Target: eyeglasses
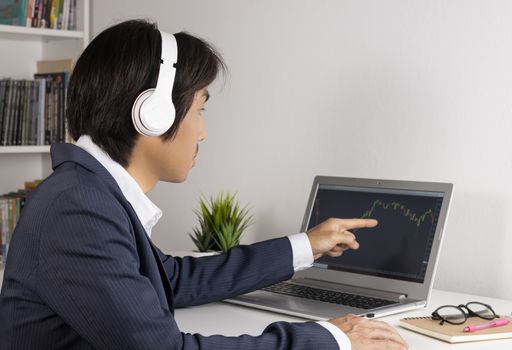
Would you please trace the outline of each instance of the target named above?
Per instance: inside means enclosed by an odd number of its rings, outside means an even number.
[[[499,317],[494,311],[491,306],[483,303],[477,302],[470,302],[466,304],[461,304],[457,306],[451,305],[445,305],[438,308],[432,313],[432,320],[439,320],[441,326],[445,322],[456,325],[462,324],[466,321],[468,317],[477,317],[488,320],[491,320]]]

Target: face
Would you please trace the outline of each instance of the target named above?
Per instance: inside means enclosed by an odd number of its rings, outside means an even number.
[[[138,149],[142,149],[144,161],[140,163],[144,168],[145,177],[163,181],[176,183],[185,181],[191,168],[195,165],[197,153],[199,149],[198,144],[207,137],[207,133],[201,113],[209,96],[208,92],[206,88],[196,92],[192,105],[180,125],[174,138],[168,141],[164,141],[159,137],[144,137],[138,138],[142,143]]]
[[[159,139],[162,145],[161,152],[159,156],[161,161],[160,174],[160,180],[170,182],[181,182],[185,181],[191,168],[195,165],[197,154],[199,150],[199,143],[207,137],[207,133],[201,113],[209,96],[207,89],[205,88],[196,93],[191,107],[182,121],[177,131],[176,135],[172,140],[166,141]]]

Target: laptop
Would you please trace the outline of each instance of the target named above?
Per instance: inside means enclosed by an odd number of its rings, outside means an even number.
[[[373,218],[379,221],[378,227],[353,230],[361,247],[357,250],[347,250],[339,257],[323,257],[317,260],[311,268],[295,273],[292,279],[266,288],[226,300],[231,303],[277,312],[314,320],[323,320],[335,318],[351,313],[369,318],[374,318],[420,308],[427,305],[432,287],[452,195],[453,184],[447,183],[418,182],[370,179],[318,176],[314,180],[300,232],[305,232],[331,217],[344,218]]]

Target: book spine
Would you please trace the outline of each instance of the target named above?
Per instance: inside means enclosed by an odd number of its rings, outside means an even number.
[[[34,0],[29,0],[27,5],[26,16],[26,20],[25,25],[28,27],[32,27],[32,21],[34,14]]]
[[[23,111],[22,126],[21,145],[29,145],[29,131],[31,119],[30,121],[31,98],[31,89],[30,80],[24,80],[24,90]]]
[[[70,4],[70,0],[62,0],[64,1],[63,12],[63,29],[68,30],[70,29],[69,22],[70,17],[69,14]]]
[[[26,26],[26,15],[28,4],[28,0],[21,0],[21,3],[19,13],[19,21],[18,25],[21,26]]]
[[[70,18],[70,29],[73,30],[77,30],[77,9],[76,11],[77,5],[77,0],[69,0],[71,1]]]
[[[9,141],[9,136],[10,136],[9,132],[10,128],[12,111],[12,104],[14,97],[14,91],[15,89],[13,80],[9,80],[8,83],[8,89],[9,89],[7,97],[6,95],[5,119],[5,123],[3,137],[3,144],[1,145],[8,145]]]
[[[59,82],[52,82],[53,86],[52,88],[53,90],[52,98],[53,104],[53,109],[52,128],[52,143],[58,142],[58,119],[59,107],[58,103],[59,93]]]
[[[9,80],[9,93],[7,97],[6,114],[6,121],[4,133],[3,145],[10,145],[9,141],[12,122],[13,109],[13,105],[15,100],[15,91],[16,89],[14,80]]]
[[[32,142],[32,134],[33,120],[32,122],[34,104],[33,103],[33,81],[28,80],[27,83],[26,96],[27,94],[27,111],[25,127],[25,145],[32,145],[31,140]]]
[[[5,80],[1,80],[0,83],[0,145],[2,145],[3,138],[3,134],[5,109],[6,90],[6,85],[7,81]]]
[[[62,82],[59,85],[59,121],[58,125],[59,131],[59,142],[65,142],[65,121],[64,123],[65,115],[65,84],[66,83]]]
[[[11,112],[9,130],[9,136],[8,145],[15,145],[15,139],[16,131],[18,116],[18,109],[19,87],[19,81],[15,80],[13,81],[14,85],[13,98],[11,105]]]
[[[37,79],[37,84],[39,88],[38,99],[38,105],[39,109],[37,114],[38,118],[37,125],[38,123],[38,128],[37,145],[44,145],[45,139],[45,99],[46,91],[45,93],[46,88],[45,79]]]
[[[16,136],[18,124],[19,96],[20,98],[20,83],[18,80],[14,80],[14,87],[13,100],[11,106],[11,121],[9,127],[9,138],[8,145],[16,145]]]
[[[39,1],[41,0],[32,0],[34,1],[33,6],[33,12],[32,16],[31,25],[33,27],[38,27],[39,6]]]
[[[44,27],[47,28],[51,28],[51,12],[52,0],[44,0]]]
[[[45,95],[45,144],[48,145],[51,143],[51,136],[50,132],[51,118],[50,112],[51,110],[50,105],[51,85],[51,81],[47,80],[45,82],[46,86]]]
[[[21,137],[23,117],[23,112],[24,90],[24,82],[19,80],[18,90],[18,94],[16,106],[16,112],[15,129],[13,135],[13,140],[12,145],[21,145]]]
[[[25,133],[25,137],[24,144],[27,145],[31,145],[31,135],[33,123],[32,121],[33,107],[34,109],[33,100],[33,82],[29,80],[26,84],[26,104],[27,104],[26,108],[27,112],[26,111]]]
[[[60,0],[59,2],[58,15],[58,29],[63,29],[63,10],[64,0]]]
[[[23,110],[24,88],[24,83],[23,81],[19,81],[18,90],[18,95],[16,109],[16,118],[15,131],[13,135],[13,145],[20,145],[21,143],[21,132],[22,128]]]
[[[54,29],[56,29],[59,27],[57,26],[58,18],[59,0],[51,0],[50,3],[51,1],[50,9],[51,7],[50,14],[50,27]]]
[[[7,254],[7,228],[6,230],[8,220],[6,211],[7,205],[6,201],[8,201],[4,198],[0,198],[0,236],[1,262],[4,263],[6,262]]]
[[[12,204],[12,200],[9,198],[7,198],[7,224],[6,241],[6,245],[5,252],[6,256],[7,256],[9,249],[10,240],[11,236],[11,230],[13,226],[13,221]]]
[[[37,27],[44,27],[44,16],[43,18],[44,12],[44,0],[38,0],[38,4],[37,23]]]
[[[39,87],[38,89],[37,81],[32,81],[31,98],[31,103],[32,107],[31,112],[31,122],[32,122],[30,130],[30,145],[36,145],[37,143],[37,136],[38,132],[37,128],[38,124],[37,125],[38,103],[38,93]]]
[[[6,79],[5,82],[4,102],[3,111],[3,119],[0,138],[0,145],[5,145],[6,143],[6,139],[5,135],[7,131],[8,121],[8,110],[10,91],[10,84],[11,86],[10,80]]]

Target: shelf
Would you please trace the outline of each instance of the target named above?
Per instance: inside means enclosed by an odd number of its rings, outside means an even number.
[[[26,27],[10,25],[0,25],[0,35],[4,33],[21,35],[30,37],[43,38],[84,38],[84,33],[80,31],[74,31],[53,29],[43,28],[38,28]]]
[[[43,146],[0,146],[0,154],[14,154],[35,153],[49,153],[50,151],[50,147],[49,145],[45,145]]]

